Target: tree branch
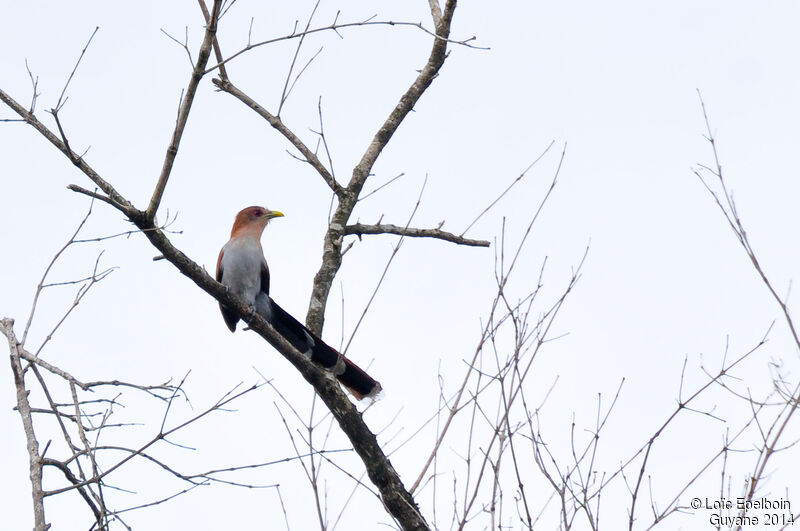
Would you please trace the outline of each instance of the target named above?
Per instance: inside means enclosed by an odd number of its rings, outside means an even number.
[[[0,88],[0,99],[22,118],[27,123],[33,127],[52,144],[71,160],[73,164],[77,167],[106,194],[114,206],[128,215],[138,212],[129,201],[116,191],[114,187],[106,181],[79,156],[74,152],[57,136],[46,126],[36,118],[34,114],[23,107]]]
[[[446,58],[448,41],[453,14],[457,4],[457,0],[448,0],[441,21],[437,27],[430,54],[426,64],[375,135],[360,161],[354,168],[345,192],[340,197],[339,204],[331,219],[324,241],[322,263],[314,279],[314,284],[307,314],[306,323],[311,330],[319,334],[324,324],[324,313],[333,280],[341,265],[342,257],[342,240],[346,225],[358,200],[361,191],[377,159],[395,132],[439,72]]]
[[[429,5],[431,12],[432,17],[435,27],[438,28],[441,23],[442,19],[442,14],[440,5],[438,0],[429,0]]]
[[[236,87],[226,79],[213,79],[213,83],[222,91],[231,94],[254,111],[263,118],[274,128],[280,133],[302,154],[306,161],[316,170],[326,183],[337,196],[341,196],[344,190],[312,150],[307,147],[303,141],[288,128],[278,116],[272,114]]]
[[[29,474],[31,481],[33,506],[34,512],[35,531],[46,531],[49,527],[45,520],[43,499],[44,495],[42,484],[42,463],[39,451],[39,446],[33,427],[31,406],[28,400],[28,391],[25,387],[23,370],[20,361],[20,345],[13,331],[14,319],[5,318],[0,321],[0,331],[7,337],[16,392],[17,408],[22,420],[27,446],[29,461]]]
[[[215,0],[213,5],[211,18],[207,25],[204,39],[199,52],[197,61],[193,70],[192,75],[179,110],[176,126],[173,132],[172,139],[167,151],[160,175],[156,185],[148,207],[144,214],[150,219],[154,219],[165,190],[178,150],[182,135],[186,125],[198,85],[205,74],[205,67],[208,61],[217,26],[221,0]]]
[[[303,38],[308,35],[328,31],[333,31],[339,34],[339,30],[347,28],[366,26],[382,25],[396,27],[414,27],[442,42],[449,43],[476,49],[488,50],[489,48],[469,44],[477,39],[473,36],[462,40],[453,40],[443,36],[437,31],[431,31],[419,22],[395,21],[390,20],[380,21],[372,20],[374,16],[362,21],[343,23],[335,21],[331,24],[323,27],[312,28],[305,31],[295,31],[286,35],[269,39],[255,43],[250,43],[248,38],[248,44],[243,48],[217,64],[208,68],[205,73],[209,73],[218,68],[222,67],[241,55],[255,48],[284,41]],[[439,25],[442,20],[438,20],[434,24]]]
[[[788,329],[791,334],[796,350],[800,350],[800,338],[795,328],[794,321],[785,300],[776,291],[771,281],[765,272],[750,242],[747,232],[739,215],[732,192],[728,188],[723,173],[716,142],[705,105],[699,90],[699,97],[707,132],[706,138],[711,147],[714,160],[714,168],[702,165],[694,172],[714,199],[737,238],[762,282],[780,308]],[[763,442],[756,465],[756,469],[748,481],[747,500],[751,500],[761,479],[765,476],[766,466],[772,456],[780,450],[777,446],[796,411],[800,402],[800,383],[798,383],[787,398],[781,412],[774,421]],[[718,181],[721,194],[724,198],[724,204],[719,195],[703,178],[701,170],[711,173]]]
[[[477,240],[463,237],[438,229],[424,229],[408,227],[405,228],[391,224],[380,224],[368,225],[358,223],[345,226],[343,234],[360,236],[366,234],[392,234],[410,237],[431,238],[447,241],[461,245],[483,247],[489,247],[491,242],[484,240]]]
[[[223,57],[216,33],[216,31],[213,37],[213,45],[216,59],[219,64],[220,77],[223,79],[227,79],[228,77],[225,65],[222,63]],[[211,17],[204,0],[198,0],[199,5],[203,13],[207,25],[211,22]],[[221,14],[217,16],[217,20],[223,15]],[[204,74],[209,72],[207,70]]]

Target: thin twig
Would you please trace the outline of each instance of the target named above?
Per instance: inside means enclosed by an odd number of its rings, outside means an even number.
[[[289,88],[289,84],[297,59],[306,36],[308,35],[308,31],[321,0],[317,0],[308,18],[305,29],[302,33],[296,48],[285,80],[280,99],[276,116],[280,117],[283,106],[291,90]],[[297,77],[298,78],[302,74],[302,70]],[[294,83],[292,85],[293,88]]]
[[[64,97],[69,85],[81,62],[88,48],[99,29],[98,25],[94,30],[80,54],[78,59],[65,84],[62,90],[56,105],[53,111],[54,112],[60,111],[67,100]],[[32,104],[30,112],[33,113],[33,106]]]
[[[381,285],[387,274],[389,269],[403,242],[405,236],[401,235],[393,249],[391,254],[373,291],[358,320],[354,327],[342,353],[346,354],[360,326],[376,296]],[[427,174],[421,187],[417,201],[413,208],[406,225],[406,230],[413,219],[420,205],[427,181]]]

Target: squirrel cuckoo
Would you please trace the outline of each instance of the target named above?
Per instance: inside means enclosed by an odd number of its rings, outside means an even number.
[[[337,379],[359,400],[367,396],[373,397],[381,391],[381,385],[348,359],[324,342],[273,301],[269,295],[270,277],[260,240],[265,227],[272,218],[283,217],[283,213],[256,206],[251,206],[240,211],[235,218],[230,239],[220,250],[215,279],[249,304],[263,317],[295,348],[323,367],[333,371]],[[233,333],[240,318],[238,314],[220,303],[220,308],[226,324]]]

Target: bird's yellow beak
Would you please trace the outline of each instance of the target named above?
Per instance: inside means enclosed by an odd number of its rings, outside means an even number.
[[[279,217],[284,217],[283,213],[279,211],[267,211],[265,215],[266,219],[271,219]]]

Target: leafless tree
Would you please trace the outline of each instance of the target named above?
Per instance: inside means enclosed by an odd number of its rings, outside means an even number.
[[[198,486],[217,482],[247,487],[280,488],[231,478],[230,473],[274,464],[257,463],[190,474],[150,453],[155,445],[176,444],[170,437],[258,388],[272,388],[276,396],[275,407],[294,453],[285,459],[299,462],[312,492],[320,529],[335,529],[349,501],[331,523],[319,474],[323,467],[335,467],[352,480],[353,489],[372,493],[401,530],[534,527],[538,525],[600,529],[602,515],[623,511],[629,529],[658,526],[677,513],[687,511],[686,491],[714,473],[721,473],[720,492],[743,475],[730,467],[739,446],[757,441],[756,456],[742,496],[754,499],[777,455],[794,447],[792,420],[800,393],[798,385],[777,369],[772,393],[755,398],[734,371],[763,349],[766,333],[749,349],[729,359],[725,351],[718,370],[703,366],[705,380],[696,386],[678,382],[677,403],[651,436],[628,455],[615,454],[616,466],[600,465],[600,457],[610,451],[599,444],[625,388],[622,381],[610,401],[598,397],[596,422],[588,428],[572,423],[566,446],[550,443],[552,430],[543,430],[541,417],[549,393],[532,394],[530,387],[535,362],[555,335],[554,323],[580,278],[585,253],[565,283],[544,295],[546,260],[537,275],[524,275],[528,288],[520,296],[509,289],[509,279],[518,273],[518,260],[556,184],[565,152],[561,152],[550,183],[517,243],[506,241],[505,229],[494,243],[496,292],[489,304],[475,350],[465,360],[463,375],[455,385],[442,381],[438,404],[408,437],[379,444],[376,434],[328,372],[312,363],[274,330],[267,321],[209,276],[203,267],[172,244],[168,222],[160,224],[157,218],[201,83],[210,81],[221,93],[233,97],[289,143],[291,155],[314,169],[330,191],[332,206],[306,317],[307,326],[320,335],[334,281],[343,266],[342,257],[354,245],[347,238],[386,234],[398,237],[385,271],[408,238],[430,238],[469,247],[490,247],[490,242],[465,236],[474,223],[460,233],[413,225],[419,199],[407,219],[367,224],[352,220],[357,204],[393,181],[365,190],[375,165],[397,130],[438,76],[453,46],[473,47],[473,40],[451,37],[457,0],[429,0],[430,23],[369,19],[315,24],[318,1],[306,21],[288,34],[255,41],[250,33],[246,45],[231,53],[216,31],[234,2],[198,0],[205,24],[202,42],[194,54],[186,39],[166,34],[187,52],[193,70],[184,89],[165,157],[146,206],[137,206],[89,163],[86,154],[75,150],[61,117],[69,87],[95,35],[88,39],[56,103],[49,111],[51,126],[36,112],[38,79],[29,71],[33,93],[29,107],[0,89],[0,101],[60,151],[92,184],[69,186],[70,190],[121,212],[160,254],[202,290],[241,315],[248,326],[283,355],[311,385],[325,409],[298,410],[267,377],[220,393],[219,399],[177,419],[173,410],[175,402],[189,400],[182,381],[152,385],[117,380],[85,381],[64,366],[50,362],[43,352],[54,332],[86,294],[114,270],[101,268],[99,256],[90,275],[65,283],[78,288],[73,302],[41,345],[34,348],[26,341],[41,295],[64,282],[51,282],[49,266],[38,286],[21,338],[12,318],[2,319],[0,330],[7,336],[18,410],[26,437],[36,531],[50,528],[44,512],[46,498],[76,492],[91,511],[94,529],[127,526],[125,512],[163,503]],[[318,53],[302,64],[300,52],[309,35],[375,26],[407,26],[424,34],[430,46],[426,60],[393,109],[383,120],[347,180],[336,175],[324,127],[322,105],[318,106],[319,121],[310,144],[280,115],[296,84]],[[694,414],[716,423],[720,417],[702,401],[716,390],[734,398],[748,412],[724,430],[723,443],[669,495],[657,497],[648,468],[664,434],[682,417]],[[227,71],[237,59],[274,43],[297,43],[274,110],[249,95]],[[128,507],[110,507],[104,492],[117,486],[107,480],[110,473],[143,459],[186,484],[179,491]],[[716,163],[696,170],[776,303],[799,351],[800,346],[785,298],[780,297],[756,257],[723,176],[710,126],[707,133]],[[152,399],[163,407],[150,438],[140,445],[110,445],[103,442],[109,432],[128,429],[134,421],[114,421],[119,405],[131,395]],[[388,458],[426,430],[436,434],[408,487]],[[363,463],[363,471],[343,470],[331,456],[341,450],[328,442],[335,422]],[[538,158],[477,216],[482,217],[539,162]],[[50,266],[69,248],[81,242],[78,236],[93,206]],[[64,486],[45,489],[42,475],[56,470]],[[625,506],[606,501],[612,488],[624,491]],[[455,431],[468,434],[464,440],[452,436]],[[453,466],[452,450],[461,460]],[[550,494],[541,496],[543,484]]]
[[[200,84],[210,74],[216,74],[215,86],[244,103],[287,139],[302,159],[315,169],[334,194],[336,203],[325,238],[323,260],[316,277],[306,323],[317,334],[322,330],[324,312],[333,281],[342,264],[344,235],[383,234],[444,239],[458,244],[487,246],[488,242],[473,240],[443,231],[440,227],[422,230],[411,226],[411,220],[403,226],[379,223],[367,226],[348,223],[375,162],[402,122],[436,77],[446,58],[448,47],[454,44],[469,45],[469,40],[455,42],[450,39],[450,29],[457,1],[451,0],[441,7],[438,1],[430,1],[432,31],[419,23],[366,20],[342,23],[336,18],[331,24],[312,28],[315,7],[304,29],[296,29],[287,35],[254,43],[249,40],[245,48],[225,57],[216,35],[219,20],[233,4],[215,0],[210,8],[201,0],[199,6],[206,21],[204,37],[193,63],[191,76],[184,92],[170,143],[149,202],[145,208],[138,208],[90,165],[84,155],[73,150],[59,114],[67,100],[67,91],[95,34],[82,51],[57,102],[49,111],[56,129],[48,128],[36,115],[37,86],[32,75],[33,93],[30,107],[26,108],[4,91],[0,91],[0,99],[68,158],[93,183],[94,190],[71,184],[71,190],[107,204],[124,214],[161,254],[201,288],[229,307],[239,312],[250,327],[280,351],[315,389],[363,461],[368,475],[387,510],[404,529],[428,529],[425,519],[358,411],[334,381],[296,350],[267,323],[207,274],[205,270],[174,246],[156,218]],[[304,70],[293,61],[285,81],[277,112],[270,112],[232,83],[226,68],[229,62],[249,51],[274,42],[295,40],[299,51],[307,35],[323,31],[337,32],[347,27],[376,25],[412,25],[430,36],[430,55],[418,75],[378,130],[345,185],[334,177],[332,169],[281,120],[280,112],[295,83]],[[72,461],[45,462],[32,423],[34,411],[28,402],[22,360],[27,360],[36,376],[42,362],[37,354],[25,351],[25,337],[16,339],[10,318],[3,322],[3,330],[8,337],[18,394],[18,407],[23,418],[28,441],[37,530],[47,529],[43,506],[43,498],[70,489],[78,489],[95,514],[98,526],[104,528],[108,522],[108,513],[102,499],[103,471],[77,475],[67,465]],[[76,423],[83,447],[73,445],[71,435],[64,430],[64,439],[74,452],[75,466],[80,469],[80,454],[91,458],[99,448],[91,445],[85,435],[87,419],[99,413],[84,412],[85,401],[76,395],[76,387],[88,391],[93,385],[82,383],[65,371],[53,366],[52,370],[73,388],[72,417],[60,410],[63,405],[51,402],[50,411],[62,425],[67,417]],[[62,469],[71,485],[55,491],[44,492],[41,482],[42,464],[51,464]],[[133,386],[170,402],[180,392],[180,386]],[[76,301],[109,272],[95,272],[86,281]],[[118,466],[135,456],[146,456],[148,445],[132,451]],[[173,432],[165,429],[166,415],[153,444]],[[320,122],[319,139],[328,156],[326,139]],[[233,397],[227,396],[207,411],[219,408]],[[40,379],[41,391],[48,393],[49,385]],[[185,41],[183,45],[191,58],[192,54]],[[213,52],[217,62],[209,62]]]

